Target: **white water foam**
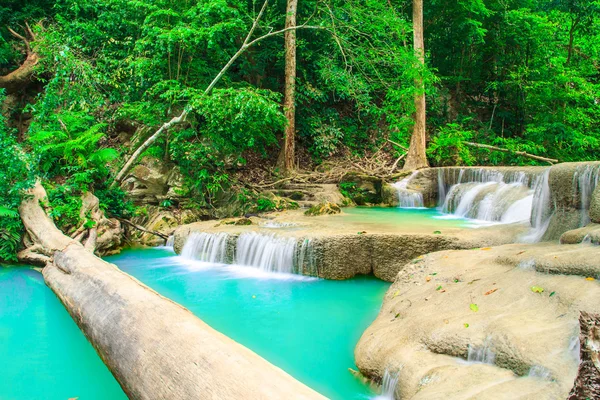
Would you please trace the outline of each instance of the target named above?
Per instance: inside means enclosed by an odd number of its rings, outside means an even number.
[[[407,189],[410,182],[420,171],[414,171],[411,175],[392,185],[397,191],[399,203],[399,208],[424,208],[424,202],[422,193],[413,190]]]
[[[381,390],[381,394],[372,398],[374,400],[395,400],[395,389],[399,380],[399,376],[400,372],[394,373],[389,372],[386,368],[382,381]]]

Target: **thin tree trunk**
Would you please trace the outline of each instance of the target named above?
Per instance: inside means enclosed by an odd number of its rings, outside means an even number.
[[[320,26],[312,26],[305,24],[298,26],[287,27],[277,31],[271,31],[253,40],[250,40],[264,12],[268,5],[268,0],[265,0],[261,9],[254,22],[243,44],[240,48],[231,58],[205,90],[204,94],[209,95],[213,88],[236,60],[242,54],[250,47],[264,39],[301,28],[310,29],[327,29]],[[164,124],[136,150],[117,174],[111,186],[112,187],[118,186],[127,175],[129,171],[134,165],[143,152],[147,150],[163,133],[173,126],[178,124],[185,120],[191,110],[190,106],[186,106],[179,116],[173,118],[168,122]]]
[[[420,75],[415,81],[415,94],[414,98],[415,104],[414,125],[407,159],[403,169],[410,170],[424,168],[429,166],[426,156],[426,104],[423,78]],[[414,49],[422,67],[424,67],[424,40],[423,17],[423,0],[413,0],[413,20],[414,42]]]
[[[285,33],[285,91],[284,108],[285,116],[288,122],[285,131],[284,154],[283,156],[284,170],[288,172],[294,170],[295,166],[295,132],[296,128],[295,121],[295,98],[296,64],[296,30],[290,30]],[[288,0],[287,5],[285,28],[290,28],[296,26],[296,22],[297,6],[298,0]]]

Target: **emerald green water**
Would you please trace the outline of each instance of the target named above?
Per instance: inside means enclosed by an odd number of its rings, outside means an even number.
[[[343,209],[344,219],[349,222],[354,222],[361,225],[366,229],[370,226],[387,225],[394,225],[399,231],[414,228],[430,232],[447,228],[457,228],[476,227],[484,224],[480,221],[470,220],[452,215],[442,213],[439,209],[433,208],[408,208],[386,207],[351,207]]]
[[[279,279],[274,279],[274,275],[254,275],[251,267],[218,267],[182,260],[169,249],[129,250],[107,259],[163,295],[183,305],[214,328],[249,348],[298,379],[331,399],[364,399],[372,397],[373,393],[349,373],[348,368],[356,369],[353,356],[354,347],[363,332],[376,317],[389,284],[372,278],[359,278],[346,281],[329,281],[279,275]]]
[[[0,372],[0,400],[64,400],[75,398],[82,400],[118,400],[126,398],[119,385],[53,293],[45,284],[40,273],[26,267],[0,268],[0,364],[3,368]]]

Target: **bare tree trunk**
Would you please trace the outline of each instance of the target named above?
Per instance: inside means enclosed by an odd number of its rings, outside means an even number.
[[[296,67],[296,30],[290,30],[285,33],[285,97],[284,104],[285,116],[288,122],[285,131],[284,154],[283,158],[284,170],[288,172],[294,170],[295,166],[295,133],[296,129],[295,120],[295,101]],[[290,28],[296,26],[296,22],[297,6],[298,0],[288,0],[285,27]]]
[[[420,75],[415,81],[415,94],[414,99],[415,103],[414,126],[406,162],[403,169],[410,170],[424,168],[429,166],[426,156],[426,104],[423,78]],[[415,52],[422,66],[424,66],[424,39],[423,16],[423,0],[413,0],[413,16],[414,48]]]
[[[97,257],[80,243],[59,231],[40,205],[47,195],[39,182],[25,198],[19,210],[24,225],[34,245],[29,248],[32,255],[37,255],[36,261],[44,263],[43,274],[45,282],[54,292],[91,343],[131,400],[175,399],[326,399],[243,346],[211,328],[181,305],[165,298],[119,269]]]

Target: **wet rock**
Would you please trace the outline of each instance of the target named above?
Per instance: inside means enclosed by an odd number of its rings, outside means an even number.
[[[560,238],[560,244],[577,244],[587,242],[596,244],[600,243],[600,225],[595,223],[590,223],[584,227],[568,231],[562,234]]]
[[[382,188],[384,183],[382,179],[364,174],[350,172],[343,177],[340,181],[340,189],[349,195],[348,196],[356,205],[379,204],[383,202]]]
[[[539,265],[558,259],[552,266],[565,265],[572,261],[584,262],[585,252],[579,252],[580,246],[542,244],[538,245],[510,245],[472,250],[448,251],[433,253],[406,264],[400,271],[385,297],[383,306],[375,322],[365,331],[355,350],[356,363],[362,374],[380,380],[385,370],[400,371],[396,393],[401,393],[403,399],[461,399],[470,398],[551,399],[566,398],[577,373],[578,360],[573,350],[578,331],[579,310],[599,312],[600,285],[581,276],[548,274],[520,262],[530,260]],[[486,358],[475,357],[467,363],[470,350],[490,350],[494,363],[485,364]],[[588,254],[589,263],[600,264],[600,256]],[[533,286],[545,289],[540,293],[531,290]]]
[[[307,216],[315,216],[328,215],[337,214],[341,213],[341,209],[338,204],[332,203],[320,203],[306,210],[304,214]]]
[[[597,186],[593,193],[591,202],[590,207],[589,214],[591,221],[596,223],[600,223],[600,186]]]

